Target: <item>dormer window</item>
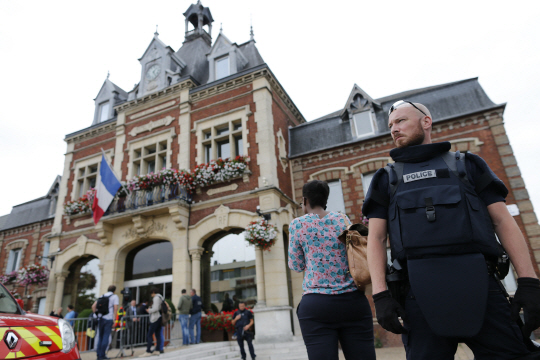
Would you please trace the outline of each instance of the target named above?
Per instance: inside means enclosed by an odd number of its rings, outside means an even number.
[[[365,112],[360,112],[353,115],[353,119],[357,137],[363,137],[374,134],[375,130],[372,118],[371,111],[363,111]]]
[[[100,104],[100,110],[99,115],[100,113],[100,118],[99,122],[101,122],[105,121],[109,119],[109,101],[107,101]]]
[[[216,59],[215,64],[216,80],[220,79],[230,75],[229,58],[230,57],[226,56],[219,59]]]

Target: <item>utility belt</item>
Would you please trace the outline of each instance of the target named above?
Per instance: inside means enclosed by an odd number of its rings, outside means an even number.
[[[408,272],[406,267],[402,265],[398,259],[395,259],[391,265],[387,265],[386,280],[388,289],[394,299],[398,301],[404,307],[405,299],[410,289],[410,285],[408,277]],[[487,270],[490,276],[496,275],[497,279],[501,280],[505,278],[509,272],[510,268],[510,262],[507,253],[503,251],[502,255],[496,260],[490,260],[486,259]]]

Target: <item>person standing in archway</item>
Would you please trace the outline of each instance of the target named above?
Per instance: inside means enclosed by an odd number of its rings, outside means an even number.
[[[189,327],[190,339],[191,344],[197,344],[201,342],[201,323],[202,301],[200,297],[196,294],[196,290],[192,288],[191,293],[192,307],[190,311]],[[194,331],[194,327],[196,327],[196,331],[197,333],[195,337]]]
[[[302,300],[296,309],[304,341],[310,360],[338,360],[338,340],[341,345],[346,359],[375,360],[375,356],[372,314],[370,306],[364,292],[357,288],[349,271],[345,245],[338,240],[338,236],[346,227],[346,215],[325,210],[330,191],[327,182],[314,180],[304,184],[302,208],[305,215],[293,220],[289,227],[289,257],[288,264],[290,269],[298,272],[305,271]]]

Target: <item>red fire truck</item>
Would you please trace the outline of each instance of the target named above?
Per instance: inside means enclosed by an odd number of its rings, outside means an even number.
[[[29,358],[37,360],[45,359],[50,360],[79,360],[80,356],[77,346],[74,331],[67,321],[53,317],[26,313],[18,302],[4,286],[0,283],[0,359],[24,359]]]

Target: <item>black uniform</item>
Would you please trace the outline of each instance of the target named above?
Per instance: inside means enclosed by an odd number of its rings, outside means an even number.
[[[495,262],[501,250],[496,240],[487,206],[504,200],[509,191],[480,157],[470,154],[462,155],[449,152],[451,143],[446,142],[393,149],[390,154],[396,162],[395,166],[379,170],[374,177],[361,212],[369,218],[379,218],[387,220],[393,259],[398,259],[408,275],[410,287],[402,303],[406,314],[405,327],[407,331],[402,337],[408,360],[436,359],[440,360],[453,359],[459,342],[464,342],[472,349],[477,360],[513,359],[529,354],[519,328],[510,318],[510,306],[494,278],[488,275],[486,261]]]
[[[241,353],[241,357],[245,360],[247,356],[244,347],[244,340],[246,340],[248,344],[249,349],[251,358],[255,360],[256,354],[255,356],[254,348],[252,343],[253,337],[252,327],[247,331],[244,330],[244,327],[250,323],[251,319],[253,319],[253,315],[250,310],[245,309],[243,310],[237,310],[233,315],[233,319],[240,315],[241,317],[235,324],[238,345],[239,345]]]

